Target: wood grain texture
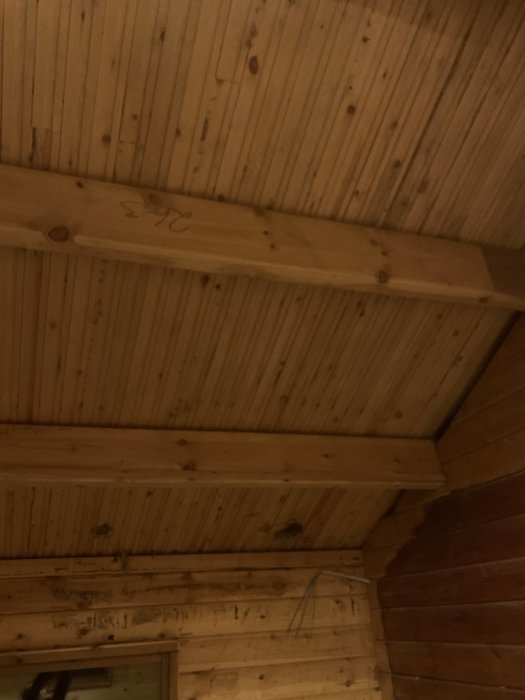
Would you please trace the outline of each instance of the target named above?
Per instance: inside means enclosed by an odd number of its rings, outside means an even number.
[[[288,571],[281,575],[277,570],[269,574],[263,571],[256,572],[204,573],[155,574],[154,581],[149,574],[123,574],[119,576],[108,576],[95,582],[91,577],[77,577],[67,581],[67,590],[62,576],[50,580],[39,578],[28,580],[4,580],[0,597],[0,614],[72,611],[80,609],[103,609],[109,606],[117,608],[136,607],[137,602],[145,606],[175,605],[199,603],[215,603],[236,601],[240,588],[246,601],[299,598],[304,593],[305,583],[314,577],[319,569],[301,569],[297,574]],[[316,596],[335,596],[353,593],[357,599],[366,596],[366,584],[358,581],[347,581],[328,575],[320,575],[316,585]]]
[[[3,8],[5,43],[3,55],[2,162],[203,196],[304,214],[377,225],[518,247],[523,237],[521,189],[523,180],[520,104],[522,96],[523,7],[518,1],[496,6],[488,0],[473,5],[453,3],[332,2],[284,4],[184,2],[130,2],[110,13],[110,2],[80,7],[68,0],[52,12],[34,12],[29,1]]]
[[[356,548],[383,511],[389,507],[395,492],[371,488],[332,489],[312,488],[196,487],[124,487],[58,486],[29,486],[0,488],[0,511],[5,515],[0,521],[0,551],[5,558],[32,557],[66,557],[74,553],[94,556],[147,554],[153,552],[164,554],[179,553],[254,552]]]
[[[523,453],[525,436],[525,317],[520,316],[516,322],[509,338],[505,341],[468,396],[451,424],[439,442],[438,448],[451,488],[459,488],[518,472],[525,468]]]
[[[448,644],[405,642],[390,642],[388,648],[391,664],[399,675],[431,678],[496,687],[525,688],[525,646],[513,646]]]
[[[121,644],[117,643],[109,644],[102,644],[96,647],[78,645],[53,649],[29,650],[19,650],[15,652],[0,652],[0,665],[2,669],[2,674],[16,674],[18,666],[44,667],[50,670],[60,667],[60,663],[65,668],[69,666],[75,667],[75,662],[86,669],[85,661],[94,658],[101,667],[109,666],[128,657],[130,663],[134,663],[149,657],[152,661],[157,663],[161,662],[161,655],[177,652],[179,641],[167,640],[156,640],[156,641]]]
[[[183,698],[277,698],[324,697],[340,700],[345,696],[354,700],[381,700],[377,684],[365,584],[334,577],[320,580],[314,596],[307,604],[301,628],[290,632],[289,626],[315,569],[301,567],[318,555],[313,551],[290,556],[291,569],[273,568],[281,563],[279,555],[265,554],[256,568],[239,571],[232,569],[239,557],[222,555],[224,570],[219,570],[217,556],[211,555],[208,569],[205,555],[187,563],[200,571],[166,574],[166,570],[176,571],[182,562],[176,555],[170,565],[166,556],[157,564],[154,556],[136,561],[137,566],[150,568],[140,574],[94,570],[90,561],[62,565],[62,576],[41,577],[42,571],[56,571],[56,563],[35,560],[14,578],[5,577],[1,586],[6,596],[17,587],[15,607],[6,606],[0,614],[0,668],[16,662],[19,673],[25,664],[45,661],[54,646],[67,658],[78,652],[78,647],[101,649],[94,656],[103,657],[111,647],[118,654],[124,642],[133,645],[150,640],[156,652],[178,640],[179,696]],[[354,552],[332,554],[332,565],[339,563],[341,572],[363,574]],[[202,588],[199,593],[191,582],[203,576],[217,592],[211,600]],[[170,596],[177,579],[182,593],[195,592],[183,602]],[[320,561],[327,566],[329,553],[320,553]],[[244,565],[250,565],[250,556],[245,556]],[[260,568],[264,561],[269,568]]]
[[[142,485],[172,485],[179,484],[253,486],[279,485],[340,487],[357,486],[377,486],[391,488],[437,488],[444,480],[433,442],[429,440],[404,440],[400,439],[192,431],[157,431],[151,430],[9,425],[0,428],[0,479],[9,484],[51,484],[56,483]]]
[[[160,634],[167,638],[177,638],[188,635],[197,636],[234,635],[248,633],[268,633],[287,630],[299,603],[299,599],[287,599],[221,603],[145,607],[138,604],[132,607],[60,613],[56,615],[47,613],[4,616],[0,617],[0,634],[1,648],[8,650],[22,648],[47,648],[51,646],[70,645],[73,638],[82,638],[86,643],[96,645],[114,640],[120,642],[137,641],[154,638]],[[316,601],[314,628],[369,624],[368,601],[346,597],[320,598]],[[312,627],[313,607],[308,610],[308,629]]]
[[[366,659],[344,659],[305,664],[281,664],[269,667],[258,664],[252,667],[233,671],[214,671],[181,678],[182,698],[189,700],[193,697],[200,697],[208,700],[212,698],[235,698],[239,700],[262,700],[266,698],[323,697],[327,694],[346,693],[352,699],[352,691],[369,693],[371,697],[380,695],[371,689],[370,677],[373,672],[373,663]]]
[[[522,104],[523,94],[523,3],[459,2],[452,0],[277,2],[143,1],[54,2],[51,11],[24,0],[1,4],[1,163],[249,207],[519,250],[525,242]],[[426,437],[437,433],[466,391],[510,320],[506,311],[374,295],[219,274],[185,272],[137,264],[4,248],[0,252],[0,335],[9,339],[0,347],[0,418],[1,422]],[[244,489],[140,489],[115,493],[111,487],[0,487],[0,554],[14,556],[170,551],[287,549],[356,546],[396,496],[388,491],[315,489],[253,494]]]
[[[306,662],[337,658],[342,654],[351,658],[362,656],[373,655],[373,648],[370,630],[367,626],[336,627],[300,633],[291,640],[290,634],[286,632],[276,632],[251,635],[247,634],[231,639],[227,643],[220,637],[185,638],[179,642],[185,670],[191,672],[230,668],[234,665],[238,667],[252,666],[255,658],[260,665],[268,665],[290,661]]]
[[[511,517],[472,525],[468,524],[444,533],[417,538],[407,544],[388,568],[388,572],[393,574],[414,573],[419,571],[452,568],[456,566],[489,562],[499,559],[509,559],[525,556],[525,513]]]
[[[506,603],[466,604],[411,607],[408,599],[404,608],[384,609],[383,615],[386,640],[409,642],[435,642],[447,644],[461,644],[501,645],[521,645],[525,643],[525,606],[523,601]]]
[[[458,603],[474,603],[520,601],[523,597],[523,583],[525,579],[525,558],[517,558],[508,560],[459,567],[404,576],[387,577],[379,582],[382,605],[386,608],[403,606],[406,602],[406,589],[410,586],[411,596],[411,605],[444,605]]]
[[[522,2],[382,1],[250,2],[101,0],[95,3],[63,0],[48,12],[29,1],[1,3],[1,162],[242,205],[456,240],[518,249],[525,244],[523,132],[524,6]],[[441,429],[510,321],[505,311],[364,294],[217,274],[184,272],[128,263],[5,248],[0,251],[0,335],[9,339],[0,349],[0,420],[15,423],[352,434],[427,437]],[[196,488],[28,487],[0,488],[0,552],[9,557],[41,554],[280,549],[353,546],[360,543],[395,494],[364,489],[265,490]],[[141,610],[59,612],[54,624],[46,613],[10,620],[22,638],[0,623],[2,644],[23,646],[81,637],[98,644],[110,634],[124,638],[223,629],[226,636],[283,632],[292,607],[272,599],[271,604],[203,605],[151,609],[148,621]],[[402,687],[395,676],[396,692],[405,697],[501,700],[522,692],[413,678]],[[330,629],[353,620],[349,601],[341,597],[339,606],[321,599],[315,622]],[[516,629],[516,611],[507,604],[470,630]],[[378,697],[372,681],[369,689],[323,687],[325,697]],[[476,612],[468,605],[447,606],[456,617]]]
[[[194,429],[265,431],[426,437],[432,435],[458,399],[507,324],[509,315],[503,311],[399,299],[217,275],[198,275],[152,267],[6,249],[0,249],[1,330],[10,341],[1,348],[0,363],[3,390],[0,394],[0,415],[2,422]]]
[[[92,255],[134,262],[156,264],[208,273],[238,274],[301,284],[318,285],[384,294],[395,294],[453,302],[463,302],[525,311],[525,253],[392,231],[233,205],[158,191],[138,189],[4,165],[0,167],[0,245],[55,252]]]
[[[484,686],[477,684],[464,684],[423,678],[407,677],[395,675],[393,679],[397,700],[419,700],[423,697],[427,700],[525,700],[525,692],[519,690]]]
[[[317,568],[336,568],[340,567],[362,569],[362,556],[360,550],[351,550],[307,551],[210,554],[203,555],[193,554],[128,556],[124,555],[109,557],[78,557],[18,559],[5,559],[0,561],[0,577],[13,579],[20,578],[35,578],[44,577],[48,579],[55,577],[72,576],[127,574],[169,574],[185,572],[235,571],[282,570]]]
[[[458,491],[411,511],[423,516],[422,521],[396,545],[397,551],[378,582],[378,597],[381,605],[384,640],[387,644],[393,685],[399,697],[411,697],[410,693],[425,692],[426,683],[438,683],[431,693],[452,693],[451,697],[466,698],[474,685],[485,687],[476,697],[498,697],[497,692],[525,690],[522,655],[525,641],[525,615],[523,585],[525,580],[523,523],[525,508],[523,493],[524,472],[498,480]],[[441,689],[440,683],[458,683],[457,691]],[[367,556],[376,561],[373,545]],[[380,538],[371,538],[376,545],[382,543]]]
[[[520,317],[439,442],[439,450],[448,477],[446,487],[438,492],[435,502],[429,494],[411,494],[400,499],[391,513],[381,521],[368,538],[365,546],[364,559],[368,575],[378,579],[377,585],[381,624],[375,626],[375,632],[387,646],[391,680],[397,697],[497,697],[525,689],[525,680],[521,673],[525,623],[523,606],[525,519],[525,476],[521,435],[525,426],[523,410],[523,353],[525,346],[525,325]]]
[[[1,9],[5,36],[2,58],[2,163],[117,183],[297,215],[517,249],[524,244],[522,133],[519,117],[523,86],[523,8],[519,0],[496,6],[489,0],[475,4],[439,1],[406,3],[322,0],[318,3],[172,1],[126,2],[115,13],[108,0],[93,6],[62,0],[60,12],[35,12],[29,0]],[[13,340],[2,359],[1,420],[24,422],[320,432],[427,436],[435,433],[459,400],[509,320],[507,312],[386,298],[210,274],[192,274],[128,264],[5,250],[0,255],[5,331]]]

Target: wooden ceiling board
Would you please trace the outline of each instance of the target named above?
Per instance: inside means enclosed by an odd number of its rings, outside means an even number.
[[[5,249],[0,251],[3,344],[0,350],[0,422],[81,425],[145,426],[208,429],[355,434],[379,434],[416,437],[432,435],[449,413],[451,402],[469,382],[508,320],[506,312],[445,304],[403,300],[215,275],[198,275],[143,266]]]
[[[211,0],[129,0],[90,2],[86,0],[50,0],[41,6],[27,0],[4,2],[0,6],[3,16],[2,115],[2,162],[17,164],[307,214],[438,235],[518,246],[524,243],[523,223],[512,235],[498,230],[496,224],[505,211],[493,211],[494,201],[516,196],[524,178],[521,102],[525,91],[523,6],[521,2],[413,0],[291,1]]]
[[[320,216],[512,246],[525,244],[523,188],[525,174],[520,103],[525,89],[523,7],[522,2],[353,1],[291,2],[120,0],[116,3],[53,0],[41,6],[28,2],[3,2],[2,161]],[[4,368],[12,388],[0,398],[1,420],[42,422],[433,435],[455,405],[509,320],[509,314],[306,289],[234,278],[184,274],[99,261],[88,262],[2,251],[0,261],[8,302],[5,331],[14,341]],[[354,309],[365,305],[363,321]]]
[[[341,543],[345,548],[358,546],[381,514],[391,503],[394,493],[371,489],[331,489],[179,488],[107,488],[63,487],[25,487],[0,490],[0,508],[5,517],[0,518],[0,557],[39,557],[81,554],[146,553],[241,551],[277,551],[317,549],[335,549]]]
[[[519,0],[220,0],[0,0],[1,162],[346,221],[519,248],[525,244],[523,101],[525,89],[525,5]],[[0,422],[15,422],[428,436],[435,434],[465,393],[512,317],[507,312],[307,287],[14,250],[0,250]],[[328,548],[357,545],[395,496],[391,492],[255,489],[126,490],[59,487],[1,489],[0,555],[19,556],[185,550]],[[283,541],[274,535],[293,520],[303,523],[305,535]]]

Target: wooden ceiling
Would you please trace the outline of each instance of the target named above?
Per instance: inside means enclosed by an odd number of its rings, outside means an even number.
[[[3,488],[0,492],[0,551],[3,557],[34,557],[131,553],[153,553],[298,550],[350,548],[359,546],[380,516],[391,504],[396,492],[377,489],[223,488],[164,488],[124,487],[106,488],[72,486],[40,487]]]
[[[0,251],[3,272],[0,279],[4,331],[9,341],[3,348],[0,420],[10,422],[316,432],[426,436],[435,433],[506,324],[508,312],[387,298],[214,275],[205,276],[128,264],[18,251]]]
[[[525,165],[523,101],[525,90],[525,6],[521,1],[467,0],[286,0],[2,0],[1,162],[333,219],[517,248],[525,245]],[[221,275],[184,272],[126,263],[0,248],[0,421],[5,422],[411,436],[435,436],[461,399],[512,319],[508,311],[370,295]],[[3,488],[0,556],[131,551],[325,548],[357,545],[394,496],[379,490],[296,490],[174,489]],[[302,531],[281,540],[274,533],[298,521]],[[152,526],[159,511],[170,532]],[[95,533],[105,524],[112,530],[104,539]]]

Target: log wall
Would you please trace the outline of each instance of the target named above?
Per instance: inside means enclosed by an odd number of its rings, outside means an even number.
[[[320,574],[303,613],[295,614],[312,577],[322,569],[335,570],[362,576],[362,563],[359,551],[333,552],[249,555],[191,555],[118,559],[110,558],[3,561],[0,570],[0,664],[20,662],[27,650],[178,638],[181,700],[303,698],[379,700],[366,584]]]

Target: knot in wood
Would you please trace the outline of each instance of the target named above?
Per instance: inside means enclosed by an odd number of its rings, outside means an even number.
[[[58,226],[51,229],[48,234],[49,238],[54,242],[59,243],[66,242],[69,238],[69,231],[66,227],[62,226]]]

